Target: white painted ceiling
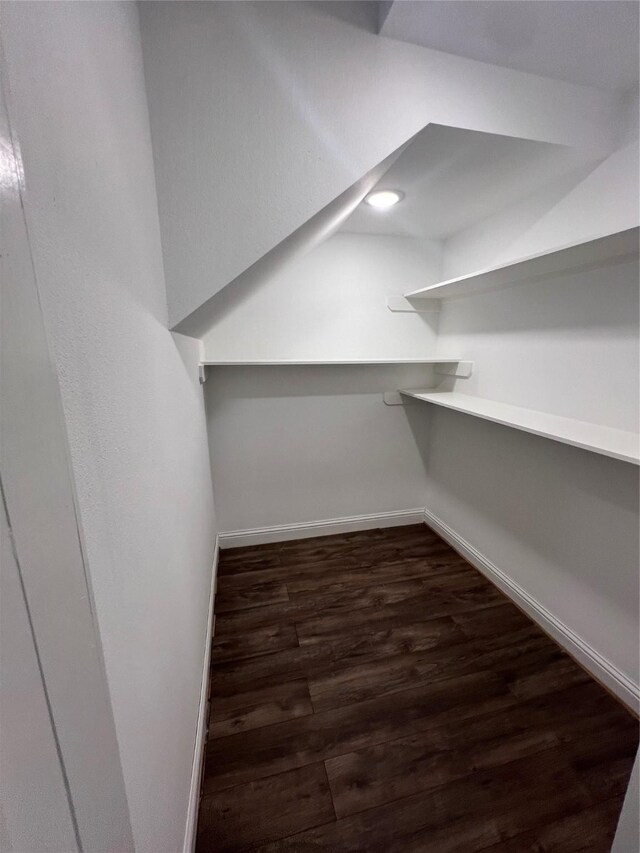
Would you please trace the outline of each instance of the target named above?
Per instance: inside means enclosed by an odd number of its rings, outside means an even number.
[[[639,61],[639,4],[633,0],[434,0],[397,0],[392,3],[382,3],[380,9],[380,34],[460,56],[570,82],[610,90],[626,91],[637,85]]]
[[[587,162],[584,155],[563,146],[435,125],[429,125],[419,133],[377,184],[376,189],[397,189],[405,193],[405,198],[393,208],[382,211],[361,203],[342,226],[341,231],[361,233],[401,235],[438,240],[444,239],[507,207],[560,178],[584,167]]]

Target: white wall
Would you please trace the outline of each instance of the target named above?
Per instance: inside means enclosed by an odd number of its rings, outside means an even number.
[[[638,468],[460,414],[432,411],[428,464],[427,507],[538,602],[633,685],[638,685]],[[474,375],[463,384],[452,383],[457,391],[636,432],[639,406],[638,296],[638,263],[629,261],[443,303],[439,323],[438,350],[455,352],[474,361]],[[507,214],[445,243],[448,274],[462,274],[486,263],[505,259],[518,244],[517,255],[564,243],[582,229],[584,236],[615,228],[615,201],[631,215],[618,226],[631,227],[638,202],[635,162],[625,154],[622,163],[615,153],[535,229],[522,233],[522,220],[515,219],[519,242],[508,246]]]
[[[425,465],[402,408],[384,406],[382,392],[435,382],[431,367],[366,367],[298,367],[210,368],[205,388],[213,475],[220,528],[226,531],[402,510],[424,506]],[[233,287],[221,293],[218,320],[203,340],[206,360],[214,360],[429,358],[435,354],[438,314],[393,314],[386,308],[386,296],[439,279],[441,252],[439,244],[405,238],[339,233],[250,290]]]
[[[465,415],[438,409],[431,413],[426,507],[576,635],[593,654],[610,662],[638,690],[638,474],[635,466]]]
[[[626,262],[470,297],[444,301],[439,320],[438,352],[453,352],[474,361],[473,376],[455,389],[484,397],[631,431],[637,428],[639,404],[638,341],[638,262]]]
[[[17,851],[131,850],[133,846],[125,788],[78,516],[58,379],[47,338],[25,215],[24,167],[15,130],[9,122],[4,44],[0,44],[1,79],[0,100],[0,213],[1,345],[0,398],[0,459],[3,523],[3,560],[0,593],[0,718],[2,727],[0,764],[3,787],[3,821],[0,847]]]
[[[167,311],[137,9],[132,3],[6,3],[1,10],[11,117],[24,159],[26,188],[25,211],[44,316],[59,376],[79,509],[136,851],[172,853],[183,845],[199,701],[215,529],[203,406],[195,369],[199,353],[196,342],[175,341],[167,329]]]
[[[608,149],[616,129],[617,104],[605,93],[499,68],[377,36],[377,7],[368,3],[263,2],[259,3],[145,3],[141,4],[145,66],[156,167],[171,325],[177,324],[430,122],[546,141]]]
[[[338,233],[309,253],[295,260],[266,280],[262,279],[250,289],[233,287],[220,294],[214,323],[203,337],[206,360],[318,359],[427,358],[435,354],[438,313],[416,314],[394,314],[386,306],[387,296],[422,287],[439,279],[441,267],[441,247],[439,243],[402,237]]]
[[[425,427],[416,441],[402,406],[386,407],[381,397],[385,390],[428,384],[432,382],[432,366],[390,367],[298,367],[212,368],[205,384],[213,476],[220,529],[224,532],[355,516],[423,507],[426,484],[422,445],[427,441],[426,410],[416,414]]]

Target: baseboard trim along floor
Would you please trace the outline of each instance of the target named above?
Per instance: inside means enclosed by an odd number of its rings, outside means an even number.
[[[328,535],[356,532],[362,530],[406,525],[424,522],[424,507],[403,510],[299,523],[225,532],[219,534],[220,545],[223,549],[256,545]]]
[[[557,642],[601,683],[614,694],[637,715],[640,707],[640,686],[635,683],[613,664],[548,610],[522,587],[444,522],[429,510],[425,508],[424,515],[425,523],[436,532],[470,563],[490,580],[510,598],[514,603],[528,614],[539,626]]]
[[[193,853],[195,849],[201,782],[202,777],[206,736],[209,677],[211,650],[211,644],[214,620],[214,608],[220,548],[218,535],[216,536],[212,569],[207,625],[205,641],[202,680],[193,757],[192,769],[187,816],[183,848],[183,853]]]

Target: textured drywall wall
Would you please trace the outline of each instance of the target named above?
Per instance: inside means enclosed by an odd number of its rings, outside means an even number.
[[[131,851],[133,844],[119,751],[78,517],[59,384],[47,337],[24,208],[24,168],[19,144],[9,118],[9,76],[4,59],[5,40],[12,30],[0,22],[1,56],[0,138],[2,142],[2,176],[0,194],[1,365],[0,376],[0,464],[3,508],[11,535],[3,534],[3,543],[11,548],[18,577],[13,576],[8,562],[1,589],[0,683],[2,687],[0,762],[2,768],[4,816],[12,847],[19,851],[94,849]],[[27,629],[32,647],[20,641]],[[19,582],[19,601],[13,583]]]
[[[418,442],[413,435],[403,406],[385,406],[382,392],[432,384],[432,366],[397,366],[247,367],[211,368],[205,385],[213,477],[220,530],[227,531],[309,522],[423,507],[426,486],[425,466],[421,450],[429,435],[425,423]],[[426,419],[428,414],[425,407],[416,417]]]
[[[251,289],[229,288],[220,294],[215,321],[203,339],[206,360],[229,360],[308,359],[427,358],[435,355],[438,314],[393,313],[387,309],[387,297],[434,283],[440,277],[441,247],[439,243],[402,237],[338,233],[309,253],[295,260],[269,278],[255,283]]]
[[[638,467],[461,414],[432,410],[426,506],[633,683],[638,685]],[[474,375],[462,385],[456,381],[454,390],[622,429],[637,430],[639,404],[638,301],[638,263],[626,262],[443,303],[439,321],[438,349],[443,353],[451,349],[474,361]]]
[[[436,409],[431,412],[426,507],[581,639],[596,654],[610,662],[632,683],[638,685],[638,467],[459,413]]]
[[[597,150],[610,147],[616,106],[605,93],[511,71],[379,37],[370,4],[294,2],[244,3],[144,3],[140,4],[147,85],[157,179],[170,320],[173,327],[431,122],[559,143],[588,145]]]
[[[197,379],[198,346],[188,341],[176,342],[167,329],[167,313],[152,157],[136,4],[98,3],[6,3],[2,16],[14,129],[22,149],[26,186],[25,210],[46,325],[58,371],[79,506],[136,851],[178,851],[183,845],[199,702],[215,530],[203,402]]]
[[[442,354],[451,351],[475,362],[473,376],[455,390],[581,420],[632,431],[637,428],[639,407],[638,334],[638,263],[628,261],[578,273],[566,274],[549,279],[443,303],[439,319],[438,352]]]
[[[205,390],[216,501],[221,530],[228,531],[422,507],[425,484],[424,464],[402,407],[385,407],[381,393],[399,388],[430,385],[434,380],[431,366],[295,367],[210,368]],[[441,245],[407,238],[338,233],[315,249],[240,295],[233,287],[223,293],[217,321],[203,340],[206,361],[292,359],[432,358],[436,348],[437,314],[391,313],[386,306],[386,297],[439,279]]]

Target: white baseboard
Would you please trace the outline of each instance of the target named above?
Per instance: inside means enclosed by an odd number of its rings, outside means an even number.
[[[201,689],[194,749],[187,815],[183,848],[183,853],[194,853],[196,840],[201,777],[207,724],[206,716],[211,647],[214,618],[214,605],[220,544],[219,546],[219,536],[216,536],[213,560],[208,614],[204,653]]]
[[[435,531],[471,564],[487,577],[517,605],[523,610],[547,633],[599,681],[637,714],[640,703],[640,687],[549,611],[523,588],[429,510],[425,509],[424,515],[425,523]]]
[[[380,528],[406,525],[424,522],[424,507],[405,510],[324,520],[318,521],[225,532],[219,534],[220,547],[224,549],[300,539]]]

